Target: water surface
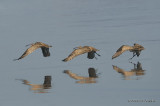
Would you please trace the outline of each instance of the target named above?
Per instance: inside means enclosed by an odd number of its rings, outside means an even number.
[[[1,57],[0,92],[0,106],[21,106],[19,105],[27,106],[39,105],[40,106],[50,106],[52,105],[61,106],[65,105],[70,106],[79,106],[83,105],[94,106],[118,105],[122,106],[127,105],[140,105],[147,106],[160,104],[160,87],[159,83],[160,77],[159,64],[160,56],[159,58],[160,32],[160,7],[159,9],[160,1],[158,0],[133,0],[135,1],[127,0],[57,0],[29,0],[25,1],[17,0],[2,0],[0,3],[0,24],[0,38]],[[101,51],[97,52],[102,55],[98,59],[88,60],[86,54],[79,56],[72,60],[66,63],[60,61],[71,53],[74,47],[86,45],[93,46]],[[51,56],[46,58],[42,56],[41,50],[39,49],[23,59],[18,61],[13,61],[13,59],[18,58],[27,48],[24,46],[31,43],[39,41],[49,44],[53,46],[50,50]],[[126,52],[119,57],[113,60],[111,58],[112,56],[120,46],[125,44],[129,45],[133,45],[133,43],[138,43],[142,45],[146,48],[141,54],[139,58],[135,57],[131,61],[127,60],[132,57],[132,53]],[[50,89],[45,89],[44,84],[46,75],[51,77]],[[89,68],[95,69],[96,78],[90,78],[89,73]],[[69,70],[72,74],[77,75],[74,78],[64,73],[65,70]],[[137,72],[137,66],[133,67],[139,63],[141,64],[142,69]],[[116,71],[113,67],[113,65],[123,70],[121,73]],[[131,76],[126,76],[125,72],[131,72]],[[130,100],[138,100],[138,102],[130,102]],[[75,78],[80,78],[85,79],[84,81]],[[30,82],[24,84],[24,80]],[[151,102],[146,102],[150,100],[154,100]],[[90,81],[93,83],[85,83]]]

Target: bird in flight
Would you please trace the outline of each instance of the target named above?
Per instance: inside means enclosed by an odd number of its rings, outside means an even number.
[[[90,59],[96,58],[97,59],[95,56],[95,54],[98,54],[96,55],[101,56],[97,53],[96,52],[96,51],[100,51],[99,50],[93,47],[89,46],[82,46],[84,47],[79,46],[79,47],[74,48],[74,50],[68,57],[63,60],[62,61],[66,62],[70,60],[71,60],[77,56],[82,55],[80,54],[88,53],[88,54],[87,58]]]
[[[135,43],[134,46],[122,45],[116,52],[112,57],[112,59],[113,59],[121,55],[123,52],[128,51],[133,52],[133,57],[129,58],[131,59],[135,56],[137,55],[138,58],[139,56],[141,52],[141,51],[145,49],[144,47],[140,45]]]
[[[30,46],[22,55],[22,56],[17,59],[14,59],[14,61],[17,60],[19,60],[25,57],[34,51],[39,48],[41,48],[42,52],[44,57],[46,57],[50,56],[49,48],[53,46],[51,46],[41,42],[35,42],[37,43],[33,43],[25,46]]]

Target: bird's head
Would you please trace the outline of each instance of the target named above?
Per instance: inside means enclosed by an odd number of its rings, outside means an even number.
[[[141,45],[136,43],[134,43],[134,47],[136,47],[137,49],[137,47],[142,50],[146,49]]]

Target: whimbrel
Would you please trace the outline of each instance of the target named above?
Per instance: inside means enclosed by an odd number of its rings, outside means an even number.
[[[70,60],[71,60],[77,56],[82,55],[80,54],[88,53],[88,54],[87,58],[90,59],[96,58],[97,59],[95,56],[95,54],[99,55],[97,56],[101,56],[95,52],[98,51],[99,51],[99,50],[93,47],[89,46],[82,46],[84,47],[79,46],[79,47],[74,48],[74,50],[68,57],[63,60],[62,61],[66,62]]]
[[[121,55],[123,52],[128,51],[133,52],[133,57],[131,58],[129,59],[133,59],[132,58],[137,55],[138,58],[139,56],[141,52],[141,51],[145,49],[144,47],[140,45],[135,43],[134,46],[122,45],[116,52],[112,57],[112,59],[113,59]]]
[[[25,46],[27,46],[31,45],[22,55],[22,56],[17,59],[13,59],[16,60],[18,60],[23,58],[28,55],[34,51],[39,48],[41,48],[42,52],[44,57],[46,57],[50,56],[49,47],[53,47],[51,46],[41,42],[35,42],[37,43],[34,43],[30,44]]]

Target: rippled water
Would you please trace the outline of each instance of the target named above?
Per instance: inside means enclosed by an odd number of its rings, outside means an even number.
[[[119,106],[130,105],[140,105],[147,106],[160,104],[160,87],[159,83],[160,77],[159,64],[160,56],[159,58],[160,32],[160,1],[158,0],[106,0],[29,0],[25,1],[19,0],[2,0],[0,3],[0,24],[0,30],[1,34],[0,45],[1,50],[0,55],[1,59],[0,84],[0,106],[21,106],[19,105],[27,106],[31,105],[48,106],[54,105],[59,106],[67,105],[68,106],[79,106],[83,105],[92,106],[121,105]],[[98,52],[101,56],[97,59],[89,60],[86,54],[79,56],[68,62],[63,62],[61,61],[71,53],[74,47],[86,45],[91,46],[101,50]],[[27,48],[24,46],[37,41],[40,41],[54,46],[50,49],[51,57],[43,57],[40,49],[21,60],[17,61],[13,61],[13,59],[18,58]],[[126,52],[112,61],[111,57],[121,45],[133,45],[134,42],[142,45],[146,48],[141,53],[139,58],[136,57],[131,60],[127,60],[133,55],[129,52]]]

